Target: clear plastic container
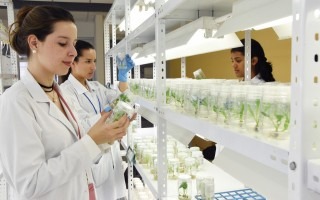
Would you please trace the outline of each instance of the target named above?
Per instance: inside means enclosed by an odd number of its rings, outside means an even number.
[[[263,95],[262,91],[263,87],[260,85],[248,85],[247,88],[246,109],[246,120],[245,118],[246,129],[250,132],[254,133],[257,137],[258,136],[260,135],[261,123],[261,116],[260,118],[261,112],[261,103]]]
[[[275,139],[289,139],[290,110],[290,89],[289,85],[283,85],[280,84],[276,85],[270,85],[264,86],[263,99],[261,107],[261,111],[262,131],[264,136],[268,137]]]
[[[107,123],[111,123],[117,121],[123,116],[124,116],[126,113],[128,117],[131,118],[135,112],[134,108],[129,104],[122,101],[119,101],[112,110],[113,111],[111,116],[106,120]]]
[[[192,151],[192,155],[191,155],[194,159],[195,157],[196,162],[195,164],[196,170],[199,170],[200,167],[203,163],[203,155],[202,151]]]
[[[191,157],[187,157],[187,159],[186,157],[184,161],[185,165],[185,173],[189,175],[193,178],[195,178],[196,165],[196,161],[195,158]]]
[[[181,174],[178,179],[178,195],[179,193],[178,199],[181,200],[191,200],[192,198],[192,183],[191,176],[186,174]]]
[[[193,72],[194,76],[194,78],[200,80],[201,79],[205,79],[206,77],[202,70],[203,69],[197,69],[197,70]]]
[[[230,105],[230,123],[231,127],[237,129],[237,130],[246,128],[245,127],[245,113],[246,99],[246,95],[247,89],[245,84],[235,84],[231,86],[230,100],[233,102]]]
[[[116,55],[116,60],[117,68],[120,69],[126,69],[127,67],[125,56],[125,53],[119,52],[117,56]]]
[[[210,200],[214,199],[215,190],[214,185],[214,177],[210,175],[199,172],[196,176],[196,182],[197,196],[204,200]]]
[[[179,166],[180,164],[179,159],[175,158],[170,158],[172,159],[168,159],[168,178],[174,180],[178,178],[178,172]]]

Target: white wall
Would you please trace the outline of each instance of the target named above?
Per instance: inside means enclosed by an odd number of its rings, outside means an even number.
[[[78,22],[80,21],[76,22],[76,23],[78,30],[78,38],[94,38],[95,36],[95,23],[93,22]]]

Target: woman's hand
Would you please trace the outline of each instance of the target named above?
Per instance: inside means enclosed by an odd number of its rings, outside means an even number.
[[[95,141],[97,145],[101,144],[106,143],[112,144],[114,141],[122,139],[122,137],[126,135],[128,126],[130,122],[127,116],[126,115],[120,118],[119,120],[112,123],[107,124],[106,122],[107,118],[111,115],[111,111],[107,113],[102,113],[102,115],[100,119],[94,124],[88,132],[88,135]]]

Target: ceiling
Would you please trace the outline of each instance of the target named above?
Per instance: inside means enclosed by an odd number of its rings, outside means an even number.
[[[111,7],[113,2],[113,0],[12,0],[14,6],[15,12],[20,8],[25,5],[55,5],[60,6],[70,11],[73,15],[76,21],[82,21],[89,22],[94,21],[95,15],[99,14],[100,15],[107,15],[107,14]],[[5,23],[7,20],[7,8],[3,6],[1,7],[0,5],[0,19],[2,19]]]

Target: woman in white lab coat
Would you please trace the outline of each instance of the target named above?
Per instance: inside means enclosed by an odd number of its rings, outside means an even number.
[[[96,52],[93,45],[85,41],[78,40],[75,46],[78,54],[71,66],[71,72],[66,81],[60,85],[63,92],[69,96],[73,101],[77,110],[82,125],[88,130],[100,117],[104,110],[105,106],[110,104],[119,94],[128,88],[126,80],[120,81],[119,86],[120,91],[111,89],[105,87],[97,81],[87,81],[92,78],[96,69]],[[120,155],[120,149],[119,142],[116,141],[112,144],[110,149],[106,151],[93,170],[94,178],[97,189],[97,195],[99,200],[114,200],[126,197],[127,192],[125,188],[124,171],[122,165],[122,159]],[[127,67],[129,71],[135,65],[133,64]]]
[[[28,70],[23,78],[1,94],[0,115],[0,161],[3,168],[3,173],[15,200],[25,200],[29,199],[52,200],[62,199],[71,200],[95,200],[95,194],[91,170],[91,166],[101,154],[98,144],[110,143],[123,137],[129,124],[129,120],[125,116],[112,124],[106,124],[105,121],[110,114],[103,114],[96,124],[87,132],[82,128],[72,107],[67,103],[54,79],[55,75],[61,75],[66,74],[77,53],[74,47],[77,39],[77,29],[72,15],[67,11],[61,8],[52,6],[38,6],[34,7],[23,7],[18,11],[17,20],[10,28],[10,44],[18,54],[28,56]]]
[[[256,84],[267,82],[274,82],[275,80],[272,73],[272,65],[269,61],[268,62],[263,49],[259,42],[253,39],[251,39],[251,83]],[[244,80],[245,60],[245,39],[241,39],[241,41],[243,45],[242,47],[232,48],[231,51],[231,56],[232,66],[234,70],[235,74],[240,80]]]

